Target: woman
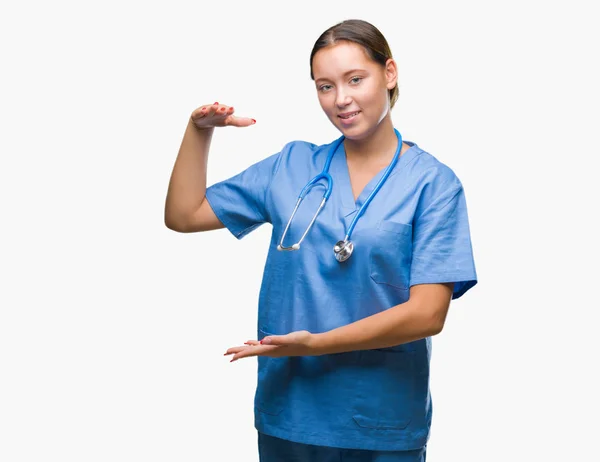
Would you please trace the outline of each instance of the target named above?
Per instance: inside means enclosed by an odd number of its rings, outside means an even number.
[[[376,27],[361,20],[348,20],[331,27],[318,38],[309,59],[320,105],[342,136],[323,146],[297,140],[289,143],[278,153],[260,161],[234,177],[206,188],[206,163],[214,127],[253,125],[254,119],[235,117],[233,107],[216,103],[200,107],[192,113],[170,180],[164,219],[168,228],[182,232],[196,232],[226,227],[239,239],[263,223],[272,223],[273,230],[259,298],[258,338],[227,350],[233,361],[257,355],[259,366],[255,403],[255,425],[258,430],[260,461],[323,461],[327,460],[424,461],[432,414],[429,380],[430,337],[442,330],[451,299],[458,298],[477,283],[463,186],[452,170],[413,142],[403,141],[400,132],[394,128],[390,111],[397,98],[397,67],[385,38]],[[323,172],[301,201],[297,197],[308,182]]]

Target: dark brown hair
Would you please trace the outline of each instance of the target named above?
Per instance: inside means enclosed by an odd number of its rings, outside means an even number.
[[[331,27],[321,34],[315,43],[310,56],[310,76],[313,81],[314,77],[312,65],[314,56],[319,50],[333,45],[342,40],[353,42],[363,47],[368,56],[375,62],[383,66],[392,55],[390,48],[383,34],[373,25],[363,20],[352,19],[341,22]],[[390,104],[390,108],[393,107],[398,98],[398,84],[393,89],[389,90]]]

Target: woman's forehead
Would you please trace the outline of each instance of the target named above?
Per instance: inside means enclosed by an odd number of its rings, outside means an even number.
[[[336,76],[340,76],[354,70],[368,70],[373,68],[376,64],[368,55],[366,51],[362,46],[352,42],[345,41],[341,41],[333,45],[323,48],[316,53],[313,58],[313,73],[315,80],[329,78]]]

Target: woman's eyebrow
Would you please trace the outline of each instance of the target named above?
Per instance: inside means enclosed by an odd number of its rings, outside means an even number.
[[[344,77],[348,76],[349,74],[358,73],[364,73],[368,72],[364,69],[360,69],[359,68],[355,69],[352,69],[344,73],[343,76]],[[322,80],[330,80],[329,78],[325,77],[320,77],[314,81],[317,83]]]

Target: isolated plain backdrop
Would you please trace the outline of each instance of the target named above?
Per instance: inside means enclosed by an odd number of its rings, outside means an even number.
[[[592,2],[525,1],[379,1],[277,2],[127,1],[81,2],[75,1],[5,3],[0,9],[1,74],[0,179],[2,215],[0,254],[0,457],[3,462],[79,461],[258,461],[252,407],[256,367],[255,358],[230,364],[223,352],[255,336],[258,292],[271,228],[266,224],[239,242],[225,230],[201,234],[179,234],[164,227],[163,212],[168,181],[191,110],[217,100],[258,121],[253,127],[217,129],[209,160],[209,184],[228,177],[297,139],[326,144],[339,135],[320,109],[309,73],[309,53],[320,32],[343,19],[360,18],[372,22],[386,35],[399,66],[400,95],[392,117],[401,134],[451,167],[465,186],[479,285],[452,304],[444,331],[433,339],[432,378],[434,418],[427,462],[460,461],[600,460],[597,442],[598,389],[597,330],[598,308],[598,209],[599,35]]]

